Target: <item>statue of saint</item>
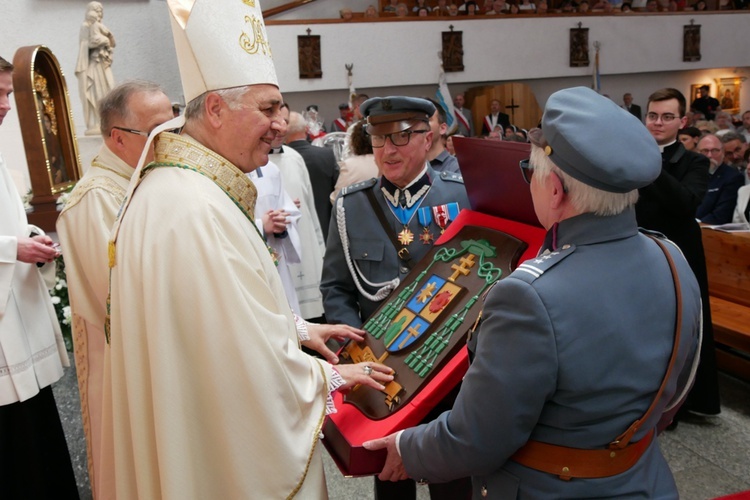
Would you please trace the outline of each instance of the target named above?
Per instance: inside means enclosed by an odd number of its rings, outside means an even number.
[[[102,22],[103,8],[101,3],[97,1],[91,1],[87,6],[85,18],[80,30],[79,41],[79,54],[75,72],[78,79],[80,96],[83,106],[86,125],[86,135],[97,135],[101,133],[99,126],[98,103],[115,85],[111,69],[113,50],[115,46],[115,38]]]

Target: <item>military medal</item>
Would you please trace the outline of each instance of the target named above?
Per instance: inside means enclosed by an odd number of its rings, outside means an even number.
[[[429,227],[432,221],[432,212],[430,207],[422,207],[424,208],[419,208],[418,213],[419,222],[423,227],[423,233],[419,237],[421,242],[426,245],[430,245],[435,240],[431,232]]]
[[[388,202],[387,205],[393,214],[404,227],[398,234],[398,242],[405,247],[409,246],[415,239],[415,235],[409,228],[409,224],[417,211],[425,193],[429,190],[430,184],[424,184],[413,197],[406,189],[401,194],[397,188],[393,195],[383,186],[381,190]],[[422,235],[420,235],[420,240],[424,241]]]
[[[423,229],[423,233],[421,234],[419,238],[422,243],[426,245],[430,245],[433,242],[434,238],[428,227],[424,227]]]
[[[445,229],[450,221],[454,220],[457,216],[459,212],[459,208],[458,203],[454,202],[450,203],[432,207],[435,222],[441,229],[441,234],[444,233]]]
[[[399,232],[398,237],[399,241],[402,245],[407,246],[414,241],[414,235],[407,226],[403,226],[405,227]]]

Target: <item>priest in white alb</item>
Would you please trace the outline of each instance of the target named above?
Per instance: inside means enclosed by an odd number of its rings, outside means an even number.
[[[56,228],[62,245],[71,306],[74,349],[84,432],[86,439],[89,477],[94,498],[100,498],[99,492],[102,383],[105,343],[104,326],[108,288],[108,273],[107,245],[112,226],[144,147],[148,133],[156,127],[172,118],[170,100],[156,83],[137,80],[131,80],[116,87],[103,98],[98,107],[100,127],[104,143],[81,180],[77,183],[57,221]]]

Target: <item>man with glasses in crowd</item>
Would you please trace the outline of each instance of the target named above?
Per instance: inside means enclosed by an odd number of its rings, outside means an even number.
[[[430,118],[437,110],[429,100],[406,97],[370,98],[360,107],[367,120],[366,130],[369,135],[380,177],[355,184],[343,189],[335,201],[324,263],[321,287],[327,321],[360,327],[406,276],[414,265],[431,249],[434,242],[462,208],[470,208],[461,176],[450,172],[436,173],[426,160],[434,137],[429,124]],[[413,482],[395,485],[376,482],[376,498],[385,499],[415,498],[415,486]],[[431,491],[432,498],[466,499],[468,492],[468,482],[443,486],[445,494],[441,496],[440,488]]]
[[[709,177],[709,159],[695,151],[687,151],[677,138],[679,130],[687,125],[686,100],[681,91],[671,88],[664,88],[653,93],[648,100],[646,126],[656,141],[662,154],[662,169],[657,179],[649,185],[638,190],[641,194],[635,208],[639,227],[660,232],[679,246],[685,256],[699,283],[703,305],[703,337],[701,346],[700,363],[694,385],[681,412],[675,420],[674,425],[690,410],[705,415],[714,415],[720,413],[720,403],[716,362],[708,293],[708,283],[701,231],[696,218],[697,209],[706,194]]]
[[[94,497],[99,498],[100,445],[102,380],[105,342],[104,326],[109,275],[107,246],[112,226],[144,147],[149,133],[155,128],[173,117],[170,100],[156,83],[136,80],[124,83],[110,91],[99,104],[99,122],[104,143],[85,174],[77,184],[57,221],[57,230],[64,252],[71,307],[75,354],[83,424],[87,442],[88,470]],[[149,148],[148,162],[153,158],[153,148]]]
[[[709,158],[710,164],[707,192],[697,210],[696,216],[701,222],[709,224],[725,224],[731,222],[737,200],[737,193],[739,188],[744,185],[744,175],[736,169],[725,162],[724,146],[719,138],[713,134],[708,134],[699,141],[697,148],[699,153]]]

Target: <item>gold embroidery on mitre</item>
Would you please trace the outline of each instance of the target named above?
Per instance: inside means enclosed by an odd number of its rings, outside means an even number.
[[[271,50],[267,40],[266,39],[264,26],[262,20],[254,16],[245,16],[245,23],[251,25],[252,29],[252,39],[243,31],[240,36],[239,41],[241,48],[251,55],[257,54],[261,48],[264,55],[271,56]]]

